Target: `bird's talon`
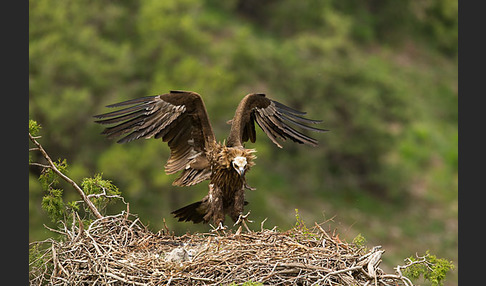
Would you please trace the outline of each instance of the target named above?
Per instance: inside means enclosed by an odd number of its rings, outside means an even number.
[[[257,189],[246,184],[245,187],[245,189],[252,191],[255,191]]]
[[[246,179],[244,183],[244,188],[248,190],[254,191],[257,189],[255,188],[250,186],[246,181]]]

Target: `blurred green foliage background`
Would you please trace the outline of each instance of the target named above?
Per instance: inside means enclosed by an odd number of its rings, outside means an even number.
[[[66,158],[69,166],[69,176],[79,183],[98,172],[117,185],[135,213],[155,231],[163,228],[163,217],[170,229],[179,234],[189,231],[206,231],[208,226],[177,222],[170,216],[171,211],[202,198],[207,191],[207,183],[188,188],[172,187],[171,183],[177,175],[168,176],[162,170],[170,152],[165,143],[157,140],[142,140],[120,145],[99,134],[103,128],[93,122],[93,115],[107,111],[105,105],[133,98],[164,93],[176,89],[197,91],[203,97],[218,140],[225,139],[229,131],[226,121],[232,118],[237,104],[247,93],[262,92],[274,99],[308,113],[308,117],[325,121],[321,126],[332,131],[314,136],[321,142],[318,149],[286,142],[280,150],[258,129],[257,143],[246,146],[257,149],[257,164],[248,175],[248,182],[258,190],[246,193],[255,230],[266,217],[265,227],[287,229],[295,224],[295,208],[309,225],[331,219],[329,227],[336,228],[341,237],[349,241],[362,232],[370,245],[383,245],[388,255],[382,266],[389,269],[416,252],[423,253],[428,249],[435,254],[457,263],[458,127],[458,2],[449,0],[405,1],[368,0],[364,1],[338,0],[333,1],[259,0],[69,1],[36,0],[29,2],[29,117],[42,125],[42,144],[53,159]],[[42,190],[38,180],[40,169],[32,165],[29,170],[29,226],[30,242],[52,236],[43,226],[53,224],[41,208]],[[448,280],[445,285],[457,285],[457,270]],[[75,199],[77,195],[66,186],[65,197]],[[109,211],[119,212],[124,206],[113,205]]]

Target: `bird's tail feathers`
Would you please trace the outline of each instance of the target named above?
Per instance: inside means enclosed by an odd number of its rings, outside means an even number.
[[[207,212],[207,209],[202,202],[203,201],[199,201],[176,210],[172,212],[175,218],[178,218],[178,221],[191,221],[194,223],[208,222],[203,219]]]
[[[212,220],[211,214],[209,214],[209,210],[208,203],[204,197],[203,200],[193,203],[171,212],[178,221],[184,221],[186,222],[191,221],[194,223],[208,223],[211,218]],[[243,201],[245,206],[249,204],[247,201]]]

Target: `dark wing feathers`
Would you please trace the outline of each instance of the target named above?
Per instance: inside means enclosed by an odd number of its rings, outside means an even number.
[[[124,101],[122,102],[116,103],[105,106],[110,108],[123,106],[136,104],[139,103],[146,103],[151,101],[152,100],[158,96],[145,96],[147,97],[142,97]]]
[[[106,107],[124,107],[123,109],[94,116],[100,120],[94,121],[101,124],[117,124],[106,128],[101,134],[105,134],[110,138],[123,137],[116,142],[124,143],[141,138],[160,138],[169,145],[171,152],[170,156],[165,166],[166,173],[171,174],[183,170],[179,178],[174,181],[174,185],[186,185],[195,184],[209,178],[208,171],[208,165],[200,164],[193,168],[194,163],[204,161],[207,144],[214,142],[214,134],[208,118],[202,98],[195,92],[171,91],[170,93],[161,95],[144,97],[109,105]]]
[[[291,122],[297,126],[307,130],[319,132],[324,131],[321,129],[306,125],[303,123],[310,123],[315,124],[320,122],[322,121],[313,120],[305,121],[299,120],[294,117],[290,117],[283,114],[282,113],[282,118]]]
[[[271,101],[272,101],[277,108],[281,111],[283,111],[287,113],[297,114],[301,115],[305,115],[307,113],[305,112],[299,111],[283,104],[276,101],[270,100]]]
[[[256,116],[255,118],[257,123],[260,127],[267,135],[271,140],[271,141],[279,147],[282,148],[277,139],[278,138],[282,139],[280,140],[285,140],[285,135],[279,130],[271,126],[270,122],[269,122],[265,120],[260,116]]]
[[[172,91],[170,93],[154,96],[149,96],[125,101],[109,105],[106,107],[122,107],[121,109],[95,116],[99,124],[113,124],[113,126],[105,128],[102,134],[106,134],[110,138],[123,137],[116,142],[124,143],[141,138],[159,138],[168,143],[171,153],[165,167],[166,173],[170,174],[182,171],[180,175],[172,184],[181,186],[192,185],[210,178],[211,172],[209,161],[205,156],[208,147],[216,142],[202,98],[196,92]],[[241,147],[243,143],[248,141],[255,142],[256,138],[255,121],[277,147],[282,147],[279,142],[288,139],[298,143],[316,146],[319,142],[295,129],[292,125],[309,131],[322,132],[327,130],[317,128],[307,125],[320,123],[321,121],[304,118],[305,112],[299,111],[276,101],[269,99],[263,94],[249,94],[242,99],[236,110],[234,118],[229,121],[231,129],[226,146]]]
[[[319,143],[314,139],[293,128],[292,125],[307,130],[317,132],[323,132],[328,130],[321,129],[306,125],[319,123],[322,121],[308,119],[301,116],[307,113],[299,111],[276,101],[266,98],[264,94],[248,94],[239,104],[234,117],[231,121],[232,126],[230,134],[227,141],[227,146],[240,146],[247,141],[255,142],[255,128],[254,123],[255,121],[266,134],[278,147],[282,148],[278,140],[284,141],[288,139],[301,144],[306,144],[315,146]]]
[[[185,106],[175,106],[160,99],[159,95],[150,97],[145,97],[141,99],[131,100],[116,104],[109,105],[108,107],[117,107],[135,103],[136,105],[116,111],[94,116],[101,119],[94,122],[102,124],[118,124],[114,126],[105,128],[102,134],[106,134],[109,138],[113,138],[121,136],[127,133],[130,133],[116,142],[120,143],[124,143],[141,138],[151,138],[168,125],[183,113],[185,112]]]
[[[245,125],[242,137],[242,141],[245,142],[249,140],[253,143],[256,141],[256,134],[254,122],[255,122],[255,115],[251,113],[249,123]]]

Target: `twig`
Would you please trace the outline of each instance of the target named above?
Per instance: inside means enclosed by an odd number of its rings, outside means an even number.
[[[30,162],[32,163],[29,163],[29,165],[36,166],[38,166],[42,168],[50,168],[51,166],[38,163],[34,162]]]
[[[41,145],[42,144],[38,143],[35,139],[37,139],[29,133],[29,137],[30,139],[37,147],[49,164],[50,168],[58,175],[64,180],[73,186],[94,215],[98,219],[103,217],[98,210],[94,205],[89,199],[81,188],[71,179],[58,170],[57,168],[47,153]]]
[[[264,227],[263,226],[266,221],[268,218],[265,218],[261,223],[261,232],[265,231],[264,230]]]
[[[108,272],[104,275],[111,277],[127,284],[132,284],[136,285],[145,286],[146,284],[147,283],[142,283],[134,281],[130,281],[123,278],[119,276],[109,272]]]
[[[413,286],[412,282],[401,274],[401,270],[417,263],[426,263],[425,258],[415,261],[407,260],[407,265],[398,267],[397,273],[387,274],[378,267],[382,250],[377,246],[364,255],[362,248],[351,244],[346,248],[336,246],[341,243],[333,236],[325,237],[317,227],[304,232],[294,229],[285,232],[264,230],[260,232],[242,233],[238,236],[230,232],[216,234],[208,233],[185,234],[181,237],[162,231],[153,234],[135,215],[123,212],[95,220],[82,231],[82,224],[73,223],[59,230],[63,236],[60,241],[50,240],[34,244],[39,250],[42,243],[53,244],[45,248],[30,265],[33,269],[30,274],[32,285],[58,284],[87,285],[114,284],[133,285],[166,285],[177,286],[194,284],[199,285],[225,285],[231,282],[239,284],[249,281],[259,282],[268,285],[358,285],[364,286],[379,285],[398,285]],[[180,261],[172,262],[166,260],[167,255],[177,248],[182,248],[184,254]],[[322,239],[333,240],[323,247]],[[368,267],[374,267],[370,275]]]

